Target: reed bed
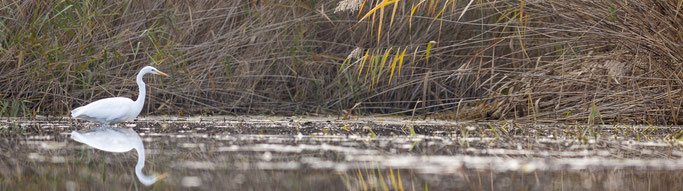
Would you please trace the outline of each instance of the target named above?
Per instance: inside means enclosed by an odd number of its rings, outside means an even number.
[[[146,77],[149,98],[143,113],[157,115],[280,114],[352,114],[417,115],[436,118],[472,120],[530,120],[544,122],[635,123],[678,124],[680,120],[682,73],[680,65],[683,58],[681,1],[669,0],[597,1],[563,0],[534,1],[482,0],[390,0],[266,1],[106,1],[26,1],[10,0],[0,3],[0,114],[7,116],[66,115],[73,108],[97,99],[113,96],[135,97],[138,92],[133,77],[142,66],[152,65],[170,74],[172,78]]]

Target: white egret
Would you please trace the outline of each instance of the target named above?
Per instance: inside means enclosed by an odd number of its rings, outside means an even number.
[[[162,75],[168,77],[168,75],[151,66],[146,66],[138,73],[136,81],[139,89],[139,94],[137,100],[134,101],[129,98],[123,97],[115,97],[102,99],[72,110],[71,114],[72,118],[76,118],[85,119],[100,123],[109,124],[124,122],[136,118],[142,110],[144,104],[146,91],[146,86],[142,79],[144,75],[148,73]]]
[[[71,134],[71,138],[76,141],[107,152],[115,152],[119,153],[123,152],[127,152],[134,149],[138,152],[138,161],[135,167],[135,173],[141,183],[148,186],[165,177],[167,175],[155,176],[149,176],[142,173],[145,161],[145,152],[143,143],[139,135],[131,129],[108,126],[103,126],[91,130],[83,131],[73,131]]]

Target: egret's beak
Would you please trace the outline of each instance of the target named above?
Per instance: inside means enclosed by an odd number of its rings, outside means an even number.
[[[163,72],[156,70],[157,73],[163,76],[168,77],[169,77],[169,75]]]
[[[168,173],[164,173],[160,175],[159,174],[156,178],[158,179],[156,180],[161,180],[167,177],[168,175]]]

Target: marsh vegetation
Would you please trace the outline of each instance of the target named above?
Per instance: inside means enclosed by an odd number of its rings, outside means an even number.
[[[208,114],[342,114],[352,108],[356,114],[410,114],[415,107],[417,113],[440,119],[502,119],[607,123],[678,124],[680,117],[682,76],[680,64],[683,58],[681,1],[671,0],[605,1],[515,1],[447,0],[411,1],[407,0],[254,1],[239,0],[233,1],[24,1],[10,0],[0,3],[0,104],[4,116],[66,115],[73,108],[103,97],[136,95],[132,76],[143,66],[151,64],[175,77],[151,80],[150,101],[143,114],[187,115]]]

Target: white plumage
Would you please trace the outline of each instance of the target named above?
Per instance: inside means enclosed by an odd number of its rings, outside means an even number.
[[[143,143],[140,136],[136,132],[131,129],[108,126],[103,126],[97,128],[85,131],[73,131],[71,134],[71,138],[76,141],[107,152],[118,152],[116,153],[127,152],[134,149],[138,152],[138,161],[135,167],[135,173],[141,183],[148,186],[165,177],[165,174],[159,175],[145,175],[142,171],[145,161],[145,151]]]
[[[139,88],[139,94],[136,101],[131,100],[130,98],[120,97],[105,98],[77,108],[71,111],[72,118],[84,119],[100,123],[111,124],[123,122],[136,118],[143,108],[144,104],[146,89],[145,84],[142,79],[145,74],[150,73],[168,77],[168,75],[151,66],[146,66],[138,73],[136,81]]]

